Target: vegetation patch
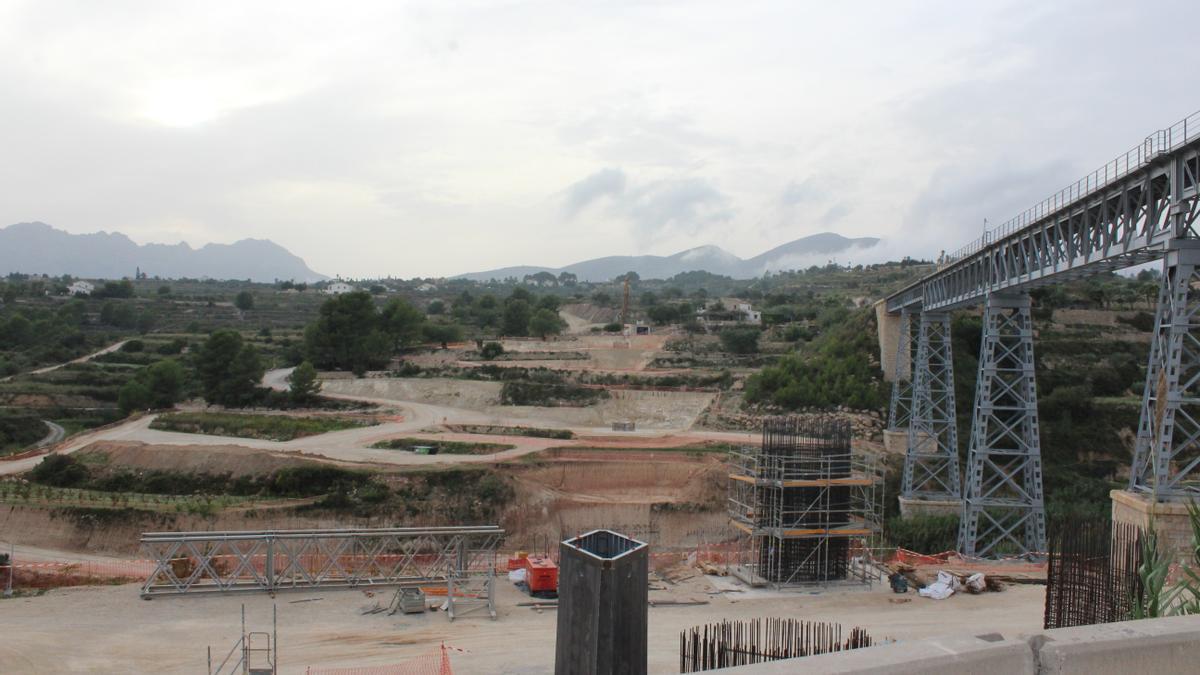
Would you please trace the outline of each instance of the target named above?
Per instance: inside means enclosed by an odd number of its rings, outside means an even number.
[[[391,439],[374,443],[370,447],[379,449],[400,450],[414,452],[419,448],[429,448],[428,454],[491,454],[511,449],[516,446],[506,444],[492,443],[463,442],[409,438],[402,438],[398,439]]]
[[[959,523],[959,516],[914,516],[909,518],[893,517],[886,521],[884,534],[887,540],[897,547],[916,552],[930,555],[956,549]]]
[[[720,442],[701,442],[701,443],[678,446],[648,447],[620,447],[586,446],[577,447],[573,446],[560,449],[569,452],[622,452],[645,453],[663,452],[678,453],[686,453],[698,455],[707,454],[726,454],[739,448],[732,444]]]
[[[302,417],[279,415],[264,415],[229,413],[171,413],[156,417],[150,425],[150,429],[187,433],[250,438],[277,441],[284,441],[331,432],[374,425],[377,421],[340,417]]]
[[[48,432],[48,428],[38,417],[29,415],[1,415],[0,420],[0,456],[15,453],[45,437]]]
[[[466,425],[457,425],[449,427],[452,431],[465,433],[485,435],[497,435],[547,438],[565,440],[572,439],[576,436],[572,431],[565,429],[554,429],[518,426]]]
[[[518,381],[505,381],[502,386],[500,397],[500,405],[555,407],[586,407],[611,397],[607,390],[596,388],[588,388],[576,385]]]

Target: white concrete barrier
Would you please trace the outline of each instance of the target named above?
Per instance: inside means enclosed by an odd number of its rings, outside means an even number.
[[[908,641],[846,652],[779,661],[722,670],[750,675],[776,675],[799,672],[817,674],[847,673],[911,675],[1106,675],[1200,673],[1200,616],[1187,616],[1049,630],[1027,636],[1005,636],[992,634],[969,637],[950,637]]]

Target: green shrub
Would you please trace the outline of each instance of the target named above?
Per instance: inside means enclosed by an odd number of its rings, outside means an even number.
[[[886,522],[884,535],[895,546],[916,552],[930,555],[956,549],[959,520],[959,516],[916,516],[909,518],[893,517]]]
[[[287,441],[302,437],[377,424],[374,420],[364,420],[339,417],[301,417],[286,415],[263,415],[232,413],[171,413],[156,417],[150,425],[152,429],[177,432],[240,437],[279,441]]]
[[[594,404],[601,400],[609,398],[609,392],[603,389],[595,389],[565,384],[554,384],[524,381],[505,381],[502,386],[500,400],[501,405],[543,406],[550,407],[565,406],[582,407]]]
[[[504,349],[501,343],[492,341],[484,344],[480,350],[480,356],[486,360],[492,360],[504,353]]]

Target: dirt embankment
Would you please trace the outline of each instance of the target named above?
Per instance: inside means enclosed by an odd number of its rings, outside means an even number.
[[[541,542],[552,542],[599,527],[614,529],[649,541],[657,547],[679,547],[719,541],[730,535],[724,510],[725,472],[718,455],[693,456],[686,453],[626,451],[599,452],[566,450],[541,463],[510,467],[517,491],[513,506],[506,511],[503,523],[513,544],[536,549]]]
[[[234,477],[269,474],[281,468],[313,463],[299,457],[294,453],[280,454],[238,446],[210,445],[154,445],[133,441],[97,441],[76,453],[76,459],[92,465],[133,469],[172,471],[187,473],[228,474]]]
[[[506,547],[536,549],[578,533],[602,527],[617,529],[663,548],[686,547],[721,541],[731,536],[724,510],[725,474],[720,455],[667,451],[607,450],[602,451],[564,450],[550,454],[544,461],[499,465],[494,468],[516,491],[498,521],[508,533]],[[208,517],[165,509],[157,512],[125,508],[86,508],[9,506],[0,510],[0,531],[6,541],[64,551],[137,556],[141,533],[151,531],[288,529],[387,526],[429,524],[423,514],[363,518],[321,515],[287,508],[229,509]],[[114,468],[170,469],[241,475],[262,474],[299,462],[260,451],[219,447],[177,448],[166,452],[136,443],[103,443],[82,451],[81,457]]]

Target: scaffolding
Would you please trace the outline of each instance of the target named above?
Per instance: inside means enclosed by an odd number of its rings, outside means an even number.
[[[873,458],[852,454],[849,422],[831,419],[770,418],[764,421],[761,447],[744,447],[729,453],[729,512],[733,526],[742,532],[740,553],[730,572],[749,585],[779,588],[840,583],[869,583],[879,576],[869,551],[879,532],[882,477]]]

